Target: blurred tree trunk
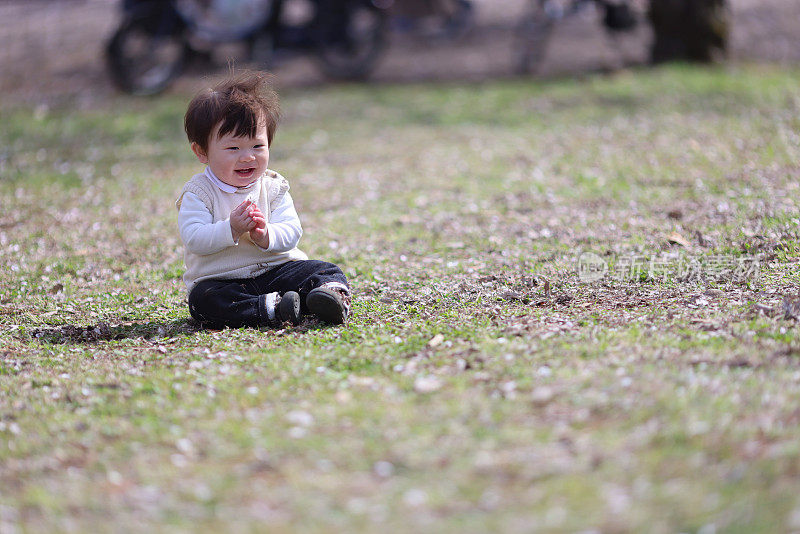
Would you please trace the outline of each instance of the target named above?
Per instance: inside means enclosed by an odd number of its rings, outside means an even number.
[[[651,58],[654,63],[675,60],[684,60],[710,62],[719,56],[724,55],[727,49],[731,20],[729,8],[729,0],[650,0],[648,15],[654,29],[654,40],[651,52]]]

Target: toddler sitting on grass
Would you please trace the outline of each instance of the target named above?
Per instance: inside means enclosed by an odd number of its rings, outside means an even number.
[[[302,228],[285,178],[268,168],[269,152],[279,117],[278,97],[269,87],[265,74],[246,73],[230,77],[212,88],[201,91],[189,104],[184,123],[191,148],[206,169],[186,182],[177,201],[180,235],[185,247],[185,280],[191,316],[208,328],[278,326],[286,322],[298,324],[303,314],[313,314],[326,323],[342,324],[348,319],[350,308],[350,286],[340,268],[332,263],[309,259],[297,246],[302,234]]]

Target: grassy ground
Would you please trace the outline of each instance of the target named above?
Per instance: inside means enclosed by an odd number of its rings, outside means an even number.
[[[768,532],[800,529],[800,337],[797,326],[800,142],[800,72],[761,67],[702,70],[674,67],[579,81],[504,81],[475,86],[336,87],[284,95],[285,119],[273,146],[271,167],[287,176],[305,228],[304,251],[341,264],[355,288],[354,317],[345,328],[324,328],[309,322],[296,329],[200,331],[188,321],[174,201],[183,182],[198,169],[182,137],[181,120],[188,95],[147,101],[121,98],[88,110],[3,107],[0,144],[0,531],[180,530],[361,531],[529,531]],[[611,269],[604,279],[587,284],[578,276],[578,258],[584,250],[597,254]],[[654,260],[654,270],[623,270],[630,258]]]

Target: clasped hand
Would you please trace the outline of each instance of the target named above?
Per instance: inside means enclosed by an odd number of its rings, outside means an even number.
[[[251,240],[257,245],[263,248],[268,248],[269,242],[269,238],[266,226],[267,222],[265,216],[259,209],[256,204],[249,200],[246,200],[234,209],[230,215],[230,223],[233,240],[236,241],[245,233],[249,233]]]

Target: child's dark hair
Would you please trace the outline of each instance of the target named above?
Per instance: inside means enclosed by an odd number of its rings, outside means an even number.
[[[232,75],[212,88],[203,90],[194,97],[190,103],[184,118],[184,125],[189,141],[198,144],[203,152],[207,152],[209,140],[216,126],[220,125],[217,135],[220,137],[232,132],[236,136],[245,136],[254,137],[261,121],[266,123],[269,144],[271,144],[280,115],[278,95],[270,88],[266,74],[255,72],[245,72],[237,75]]]

